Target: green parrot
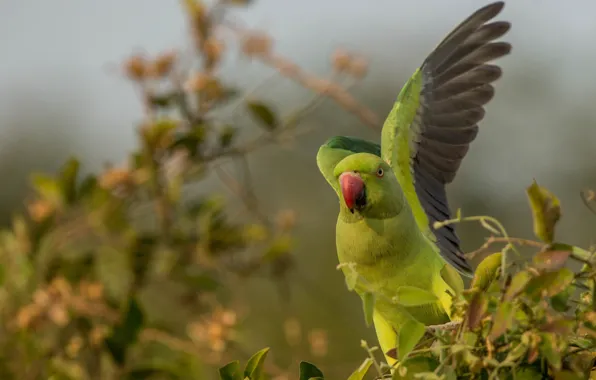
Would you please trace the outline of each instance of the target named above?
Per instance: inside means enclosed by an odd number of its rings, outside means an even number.
[[[364,301],[371,293],[375,295],[372,318],[379,342],[389,364],[396,363],[387,353],[398,346],[400,330],[412,328],[411,320],[422,325],[442,324],[450,321],[453,296],[460,294],[464,287],[461,274],[470,278],[473,271],[460,249],[460,241],[452,224],[434,230],[433,223],[451,218],[445,186],[453,180],[460,165],[478,131],[478,123],[484,118],[484,107],[494,96],[493,82],[502,76],[502,68],[489,62],[511,53],[511,45],[506,42],[494,42],[510,30],[510,22],[490,21],[502,11],[504,2],[495,2],[476,11],[446,36],[415,72],[402,89],[382,128],[381,145],[353,137],[337,136],[330,139],[317,152],[317,167],[339,198],[340,208],[336,226],[336,245],[339,262],[346,278],[356,273],[358,280],[354,289]],[[435,296],[429,304],[404,306],[396,304],[394,296],[400,287],[413,287]]]

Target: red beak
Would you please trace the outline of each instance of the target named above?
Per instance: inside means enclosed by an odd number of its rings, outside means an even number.
[[[345,202],[348,209],[353,210],[357,199],[360,197],[364,189],[364,183],[360,176],[352,172],[345,172],[340,175],[339,180],[342,194]]]

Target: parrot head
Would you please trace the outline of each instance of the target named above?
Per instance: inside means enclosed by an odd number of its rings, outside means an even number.
[[[334,175],[337,181],[338,193],[340,200],[349,212],[353,214],[356,212],[365,217],[379,218],[393,216],[400,212],[403,205],[403,197],[395,196],[402,193],[398,183],[389,165],[376,155],[368,153],[356,153],[346,157],[338,163],[334,169]]]

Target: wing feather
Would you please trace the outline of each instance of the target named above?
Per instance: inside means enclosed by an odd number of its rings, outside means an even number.
[[[412,208],[419,226],[438,246],[443,257],[462,274],[470,275],[472,271],[460,248],[460,243],[453,224],[433,230],[434,222],[452,218],[444,186],[452,181],[478,132],[478,124],[485,116],[484,106],[494,97],[494,88],[492,84],[502,76],[502,69],[491,62],[510,53],[511,45],[506,42],[494,42],[509,31],[511,23],[503,21],[489,22],[500,13],[504,6],[504,2],[495,2],[478,10],[452,30],[426,59],[403,88],[383,127],[381,157],[390,162]]]

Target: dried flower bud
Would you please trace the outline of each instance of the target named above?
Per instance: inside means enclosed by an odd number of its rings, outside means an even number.
[[[149,65],[148,70],[149,75],[155,78],[162,78],[170,73],[174,65],[177,55],[175,51],[169,51],[171,52],[162,53]]]
[[[288,318],[284,323],[284,329],[285,337],[289,345],[294,346],[299,344],[301,340],[302,334],[300,321],[295,318]]]
[[[272,49],[272,41],[271,37],[263,33],[252,32],[243,39],[241,49],[244,54],[249,57],[262,55],[263,56],[269,55]]]
[[[325,356],[328,351],[328,344],[327,331],[320,329],[314,329],[310,331],[308,338],[310,345],[311,353],[315,356]]]
[[[224,336],[224,329],[223,325],[217,322],[214,321],[208,324],[207,333],[209,340],[213,340],[220,339]]]
[[[368,70],[368,63],[364,58],[360,57],[355,57],[351,62],[349,66],[348,71],[355,77],[359,79],[363,78],[366,74]]]
[[[65,349],[66,354],[71,358],[75,358],[78,354],[83,346],[84,341],[83,340],[81,336],[77,335],[73,336],[67,345]]]
[[[233,326],[235,325],[237,321],[237,317],[236,313],[230,310],[227,310],[222,313],[221,318],[221,322],[224,326],[229,327]]]
[[[48,294],[45,290],[41,289],[38,289],[34,292],[33,297],[33,302],[41,308],[44,308],[48,306],[50,302],[50,298]]]
[[[45,220],[52,215],[55,210],[55,208],[51,202],[47,200],[42,199],[38,199],[28,204],[27,208],[30,216],[36,222],[41,222]]]
[[[145,79],[148,69],[148,64],[145,58],[139,55],[135,55],[127,60],[125,64],[125,71],[128,77],[133,80],[138,81]]]
[[[107,335],[109,331],[108,327],[107,326],[99,325],[95,325],[91,331],[89,337],[89,341],[91,345],[96,346],[103,344],[104,339]]]
[[[53,323],[60,327],[63,327],[67,325],[69,321],[69,316],[67,311],[64,305],[60,304],[55,304],[50,307],[48,312],[48,316]]]
[[[338,72],[344,72],[348,70],[352,62],[352,58],[346,51],[338,49],[334,53],[332,57],[332,65],[334,70]]]
[[[63,277],[56,277],[50,285],[50,292],[59,295],[60,298],[65,299],[69,299],[72,293],[72,289],[70,283]]]
[[[222,42],[210,36],[204,43],[203,47],[203,51],[208,60],[212,62],[218,62],[223,54],[224,46]]]
[[[222,339],[218,339],[210,342],[210,346],[211,350],[212,350],[219,353],[224,351],[226,347],[226,342]]]
[[[296,215],[294,211],[295,210],[282,210],[277,216],[277,223],[280,228],[284,230],[288,230],[292,228],[295,224],[296,220]]]
[[[100,187],[108,190],[112,190],[119,186],[124,185],[130,184],[132,182],[132,178],[131,174],[129,170],[124,168],[110,168],[100,175],[99,179],[99,183]]]
[[[21,308],[17,314],[16,319],[16,323],[19,328],[24,329],[29,328],[34,319],[35,319],[40,315],[41,311],[40,307],[36,304],[32,304]]]
[[[196,73],[189,78],[186,82],[184,86],[187,91],[192,92],[200,92],[206,88],[210,81],[210,75],[203,73]]]

